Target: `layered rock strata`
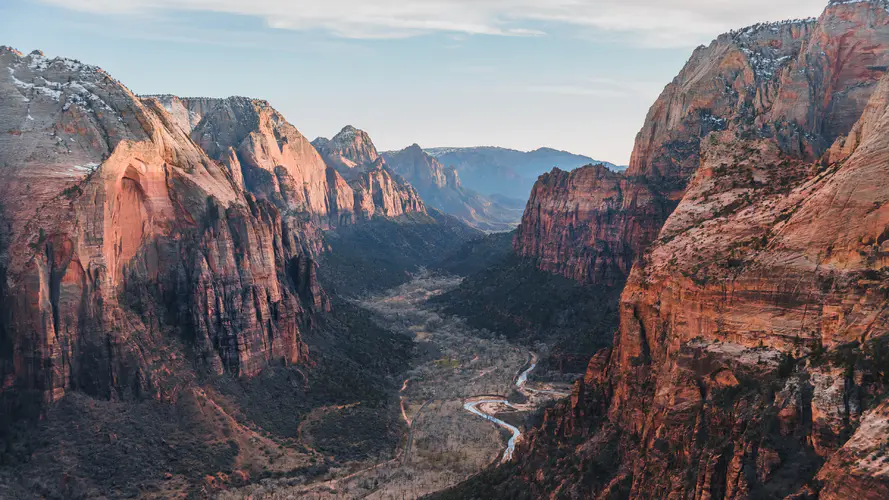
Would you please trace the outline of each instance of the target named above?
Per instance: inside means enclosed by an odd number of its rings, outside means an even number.
[[[592,191],[567,191],[564,200],[548,199],[550,176],[543,176],[529,203],[515,245],[519,254],[540,260],[540,268],[597,284],[606,274],[589,271],[612,259],[611,250],[630,242],[634,259],[638,259],[685,192],[687,184],[701,165],[702,140],[718,140],[718,132],[741,129],[745,139],[769,139],[789,157],[810,162],[820,159],[838,138],[846,136],[861,114],[889,62],[889,36],[884,26],[883,5],[878,2],[833,2],[821,19],[762,24],[722,35],[708,46],[698,48],[678,76],[667,86],[650,111],[637,138],[631,160],[623,181],[621,200],[635,200],[635,204],[600,203],[604,194]],[[572,229],[583,237],[598,232],[603,220],[616,216],[627,232],[615,231],[595,237],[594,251],[579,245],[566,246],[564,242],[575,238],[566,225],[555,221],[573,219]],[[582,205],[588,207],[583,214],[574,210]],[[629,267],[625,265],[618,268],[627,274]]]
[[[328,305],[315,278],[314,257],[321,242],[314,228],[293,217],[284,217],[276,198],[248,192],[234,170],[210,158],[158,99],[138,97],[99,68],[64,59],[48,59],[37,51],[27,56],[5,46],[0,49],[0,167],[4,173],[0,178],[0,266],[3,315],[0,319],[0,375],[3,395],[32,395],[38,400],[54,402],[73,389],[104,398],[173,398],[192,372],[179,369],[186,360],[213,373],[253,375],[271,363],[301,363],[308,354],[300,333],[312,312]],[[241,152],[251,152],[257,169],[266,165],[268,145],[320,162],[313,148],[299,145],[295,135],[258,135],[242,144]],[[233,101],[224,111],[247,110],[268,124],[278,116],[255,101]],[[324,209],[326,201],[296,193],[290,200]]]
[[[594,357],[570,399],[546,414],[543,425],[528,436],[514,468],[533,496],[579,498],[827,498],[889,498],[889,475],[885,466],[889,348],[885,246],[889,224],[889,79],[886,74],[889,19],[886,2],[834,1],[818,20],[757,26],[722,36],[708,48],[697,49],[689,65],[655,105],[637,144],[631,174],[661,186],[666,199],[681,191],[681,198],[656,239],[634,264],[620,302],[621,320],[614,347]],[[695,68],[738,69],[724,95],[747,97],[728,103],[671,88],[681,81],[713,86],[712,72],[690,71]],[[662,144],[687,144],[689,122],[679,119],[702,98],[709,110],[730,109],[733,114],[702,136],[695,125],[691,152]],[[668,179],[688,177],[688,184],[671,185]],[[553,226],[555,233],[573,231],[563,224]],[[762,58],[771,49],[776,57]]]

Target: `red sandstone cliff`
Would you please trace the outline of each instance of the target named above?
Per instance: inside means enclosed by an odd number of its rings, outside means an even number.
[[[889,36],[882,11],[869,1],[862,5],[834,3],[822,19],[759,25],[720,36],[708,46],[698,48],[678,76],[667,86],[650,111],[637,139],[622,190],[624,199],[639,200],[633,207],[616,207],[609,203],[580,216],[571,212],[573,206],[595,206],[603,196],[593,191],[573,190],[562,200],[550,200],[546,183],[552,182],[544,177],[529,204],[515,243],[518,254],[537,259],[542,269],[593,283],[601,282],[603,274],[588,272],[611,258],[611,249],[623,247],[628,251],[624,258],[639,258],[684,193],[687,183],[700,166],[702,139],[722,130],[743,130],[745,135],[771,139],[788,156],[811,162],[819,158],[840,137],[845,136],[857,120],[889,62]],[[600,231],[602,221],[616,216],[624,230],[602,233],[587,248],[565,246],[566,241],[583,239]],[[629,266],[618,266],[626,275]],[[570,227],[562,222],[574,219]]]
[[[724,119],[688,152],[668,145],[688,136],[688,121],[672,121],[679,104],[699,99],[697,95],[666,90],[669,103],[657,102],[637,144],[631,174],[657,180],[688,176],[681,199],[654,242],[634,266],[621,300],[621,320],[614,347],[596,356],[568,402],[546,414],[543,426],[528,437],[516,468],[535,496],[555,498],[776,498],[889,498],[889,474],[885,465],[889,353],[886,242],[889,238],[889,78],[882,76],[889,61],[889,15],[885,1],[831,3],[818,22],[761,26],[720,37],[708,51],[729,41],[786,31],[799,54],[783,61],[756,92],[752,108],[746,99],[729,106],[742,112]],[[754,59],[743,50],[714,52],[718,60],[708,62],[699,48],[690,64],[723,68]],[[577,189],[566,189],[567,213],[576,208]],[[613,181],[582,195],[595,201],[601,190],[615,190]],[[577,230],[562,221],[550,234]],[[712,83],[706,72],[695,78],[702,86]],[[765,45],[780,48],[789,40],[782,37]],[[743,77],[744,88],[759,79]],[[705,95],[708,109],[720,108]],[[599,227],[601,216],[586,219]]]
[[[601,165],[591,165],[567,173],[557,169],[540,177],[531,194],[522,223],[515,238],[515,243],[520,255],[536,258],[540,269],[569,277],[581,282],[616,284],[624,281],[639,254],[656,238],[662,221],[669,215],[666,200],[660,199],[658,194]]]
[[[237,172],[210,159],[156,99],[140,99],[100,69],[65,59],[48,59],[36,52],[26,56],[4,46],[0,51],[0,170],[0,265],[2,300],[0,371],[2,389],[54,402],[73,389],[106,398],[173,398],[189,372],[180,366],[189,358],[212,372],[253,375],[271,362],[300,363],[307,355],[300,333],[310,310],[327,307],[316,280],[312,257],[319,243],[313,229],[292,217],[282,217],[277,205],[243,190]],[[293,134],[255,135],[233,145],[259,169],[274,159],[321,185],[326,181],[307,169],[324,168],[313,148]],[[280,119],[263,103],[240,100],[231,102],[225,112],[246,111],[267,124]],[[307,192],[292,198],[326,214],[328,200]],[[281,158],[263,147],[284,144]]]
[[[332,168],[328,167],[310,142],[278,112],[264,101],[239,97],[218,100],[202,99],[179,99],[193,116],[200,115],[201,119],[190,133],[193,140],[212,158],[224,164],[236,179],[243,179],[244,188],[259,197],[274,202],[279,208],[291,212],[307,214],[315,223],[323,227],[352,223],[355,219],[354,194],[346,181]]]
[[[396,217],[411,213],[426,213],[425,205],[413,187],[390,170],[366,132],[347,126],[332,139],[318,138],[312,144],[319,152],[327,164],[338,172],[349,183],[354,193],[354,208],[361,217],[367,219],[375,216]]]

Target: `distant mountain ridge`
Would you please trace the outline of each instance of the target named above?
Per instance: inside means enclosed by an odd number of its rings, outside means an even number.
[[[556,168],[568,171],[590,164],[602,164],[612,171],[623,171],[626,167],[561,150],[543,147],[527,152],[513,149],[490,146],[479,147],[437,147],[424,150],[445,165],[454,167],[458,171],[466,186],[485,195],[495,194],[515,199],[527,200],[533,186],[539,176]]]
[[[509,231],[516,227],[521,218],[524,200],[495,200],[464,186],[459,172],[454,168],[446,167],[438,160],[424,151],[419,145],[415,144],[403,150],[395,152],[384,152],[383,157],[394,172],[406,179],[419,192],[421,197],[427,205],[459,218],[474,227],[487,231]]]

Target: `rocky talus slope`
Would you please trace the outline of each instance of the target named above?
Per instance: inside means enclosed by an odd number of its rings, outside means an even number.
[[[689,176],[681,198],[656,240],[634,266],[620,303],[620,325],[613,348],[597,353],[570,399],[546,414],[542,424],[523,445],[517,462],[449,494],[469,497],[630,498],[768,498],[889,498],[887,390],[889,386],[889,325],[885,245],[889,221],[889,77],[884,76],[889,62],[889,14],[886,2],[833,2],[818,20],[759,26],[722,36],[709,47],[696,50],[688,66],[656,104],[641,135],[631,170],[663,183],[665,194],[683,187],[666,180]],[[680,151],[676,144],[689,144],[688,122],[677,118],[690,102],[704,102],[710,111],[722,108],[710,95],[676,92],[677,83],[714,84],[709,70],[688,81],[693,68],[733,68],[738,71],[724,91],[734,115],[705,120],[720,125],[705,136],[694,126],[691,150]]]
[[[367,133],[351,126],[346,126],[331,140],[319,138],[312,142],[327,164],[338,172],[348,182],[354,193],[354,206],[360,217],[367,219],[377,215],[388,217],[396,217],[408,214],[427,214],[425,206],[416,190],[402,178],[390,170]]]
[[[444,166],[419,146],[415,144],[401,151],[384,153],[385,160],[395,173],[402,177],[414,187],[427,205],[458,218],[472,226],[485,231],[508,231],[514,229],[521,216],[520,211],[504,205],[462,186],[457,170]]]

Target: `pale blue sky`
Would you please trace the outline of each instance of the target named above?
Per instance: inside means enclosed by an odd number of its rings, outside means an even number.
[[[169,93],[187,96],[245,95],[267,99],[308,137],[331,136],[347,123],[367,130],[380,149],[399,149],[415,142],[425,147],[493,145],[528,150],[546,145],[618,163],[627,163],[635,136],[652,101],[680,69],[696,45],[708,42],[721,32],[756,22],[819,15],[827,0],[748,0],[744,2],[713,0],[235,0],[0,0],[0,42],[26,52],[40,48],[49,56],[66,56],[100,66],[138,93]]]

